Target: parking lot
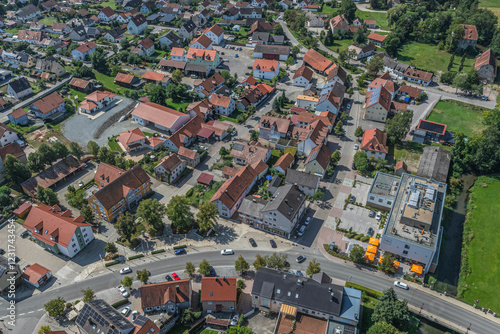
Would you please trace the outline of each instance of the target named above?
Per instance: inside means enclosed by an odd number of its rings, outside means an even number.
[[[242,80],[248,76],[246,73],[252,74],[252,69],[248,69],[249,66],[253,66],[254,61],[253,56],[253,48],[241,46],[242,50],[241,51],[228,48],[227,49],[220,46],[215,46],[214,49],[219,51],[221,54],[220,58],[226,60],[218,68],[218,70],[230,70],[232,74],[237,73],[238,77],[238,80]],[[237,53],[238,57],[234,57]]]

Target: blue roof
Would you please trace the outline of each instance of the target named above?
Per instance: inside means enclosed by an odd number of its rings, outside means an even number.
[[[340,314],[341,318],[347,319],[355,321],[359,321],[361,309],[361,291],[353,288],[344,287],[343,289],[342,306]]]

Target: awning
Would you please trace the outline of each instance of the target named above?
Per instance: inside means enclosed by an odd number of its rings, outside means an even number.
[[[297,308],[296,307],[285,304],[282,304],[281,307],[280,312],[288,315],[295,316],[296,316],[297,310]]]
[[[379,264],[382,263],[382,262],[384,258],[382,255],[380,258],[379,256],[379,261],[378,262]]]
[[[197,135],[199,136],[207,139],[214,134],[214,130],[212,130],[208,128],[202,128],[198,133]]]
[[[423,268],[422,266],[417,265],[413,264],[412,267],[411,271],[416,273],[418,274],[422,274]]]
[[[371,261],[374,261],[375,257],[375,254],[367,252],[365,254],[365,258]]]
[[[395,261],[393,262],[395,269],[398,269],[400,264],[400,262],[399,261]]]
[[[370,238],[369,241],[369,245],[373,245],[377,247],[379,246],[379,239],[374,238]]]
[[[367,250],[367,252],[375,254],[377,251],[377,247],[372,245],[368,245]]]

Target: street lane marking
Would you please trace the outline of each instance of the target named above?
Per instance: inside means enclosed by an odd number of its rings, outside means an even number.
[[[30,311],[30,312],[27,313],[29,314],[34,313],[34,311]]]
[[[36,311],[42,311],[44,309],[42,308],[41,308]]]
[[[22,313],[18,315],[20,315],[21,316],[26,314],[24,313]]]

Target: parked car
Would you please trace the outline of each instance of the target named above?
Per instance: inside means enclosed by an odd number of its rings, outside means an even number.
[[[270,243],[272,247],[273,248],[277,248],[276,242],[275,241],[271,239],[270,242]]]
[[[306,225],[302,225],[299,230],[297,234],[299,235],[297,236],[301,236],[299,237],[303,236],[304,233],[306,228]]]
[[[368,235],[372,236],[373,234],[373,228],[371,227],[370,226],[367,232]]]
[[[247,69],[253,69],[253,66],[247,66]]]
[[[172,277],[173,277],[175,281],[180,280],[179,276],[174,272],[173,274],[172,272]]]
[[[83,181],[80,180],[78,184],[80,186],[78,187],[83,187],[84,185]]]
[[[237,131],[236,130],[232,132],[231,135],[232,136],[236,136],[237,135]]]
[[[129,267],[125,267],[127,268],[123,268],[120,270],[120,274],[127,274],[132,272],[132,269]]]
[[[375,219],[380,221],[382,217],[382,213],[381,212],[377,212]]]
[[[252,246],[253,247],[257,247],[257,244],[253,238],[250,238],[249,241]]]
[[[206,146],[200,145],[200,148],[206,151],[208,150]]]
[[[296,260],[297,263],[301,263],[305,261],[306,259],[307,258],[303,255],[301,255],[297,257]]]
[[[302,272],[299,270],[297,270],[296,273],[297,276],[304,276]]]
[[[183,248],[179,248],[181,249],[176,249],[174,252],[175,255],[178,255],[186,253],[185,249]]]
[[[130,294],[126,291],[125,291],[121,293],[124,298],[126,298],[130,297]]]
[[[357,144],[354,145],[354,150],[358,150],[359,149],[359,145]]]
[[[0,255],[1,255],[5,254],[5,250],[0,248]]]
[[[169,281],[173,281],[173,280],[171,276],[167,274],[165,277],[166,280]]]
[[[127,290],[122,286],[124,285],[121,285],[116,288],[122,293]]]
[[[21,237],[24,238],[28,237],[29,236],[29,232],[27,231],[25,231],[21,233]]]
[[[304,223],[306,226],[310,224],[311,218],[312,217],[307,217]]]
[[[131,320],[136,320],[134,319],[138,316],[138,312],[139,311],[136,310],[132,311],[132,312],[130,316]]]
[[[211,266],[210,267],[210,271],[209,276],[213,277],[217,276],[215,269]]]
[[[376,212],[374,210],[370,210],[369,215],[369,217],[373,218],[374,216],[375,218]]]
[[[130,307],[125,307],[121,312],[122,315],[127,316],[130,312]]]
[[[221,255],[233,255],[234,253],[235,252],[231,249],[224,249],[222,250],[221,251]]]
[[[223,52],[221,52],[221,55],[225,55],[225,53]]]
[[[239,57],[238,54],[234,54],[236,55],[233,57],[238,58]]]
[[[356,197],[351,195],[349,199],[350,204],[351,203],[355,203],[356,199]]]
[[[395,281],[394,284],[394,286],[407,290],[409,289],[409,288],[408,284],[398,281]]]
[[[232,326],[236,326],[238,322],[239,316],[239,314],[235,314],[237,315],[234,315],[231,321],[230,325]]]

